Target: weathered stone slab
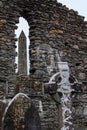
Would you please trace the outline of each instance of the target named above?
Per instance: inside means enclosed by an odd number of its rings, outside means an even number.
[[[39,115],[37,111],[31,101],[29,97],[22,93],[20,93],[16,95],[11,101],[8,105],[6,109],[5,110],[5,111],[3,119],[3,123],[2,124],[3,130],[40,130],[41,128]]]

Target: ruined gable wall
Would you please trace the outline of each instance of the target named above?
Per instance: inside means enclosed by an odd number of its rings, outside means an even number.
[[[72,10],[69,11],[65,6],[63,7],[62,8],[61,4],[53,4],[50,9],[50,5],[46,6],[43,3],[42,8],[43,12],[41,12],[41,13],[37,11],[38,17],[36,17],[40,20],[35,20],[34,22],[36,26],[34,26],[35,28],[35,34],[37,38],[33,37],[30,35],[31,43],[32,43],[34,43],[34,46],[31,44],[31,46],[30,46],[32,49],[30,53],[31,59],[31,71],[32,73],[32,68],[36,71],[32,74],[31,72],[31,77],[37,81],[41,83],[42,79],[41,77],[43,77],[43,81],[45,82],[49,81],[49,76],[50,78],[53,73],[57,72],[57,62],[58,60],[55,53],[57,49],[59,51],[62,61],[67,61],[69,65],[71,72],[71,74],[75,76],[78,81],[82,83],[80,93],[75,97],[73,102],[74,122],[76,129],[79,129],[80,126],[82,130],[83,128],[84,130],[83,126],[85,126],[86,122],[86,114],[84,117],[84,108],[85,110],[87,96],[86,95],[87,87],[86,89],[87,81],[86,83],[87,77],[87,65],[86,61],[87,57],[86,58],[87,42],[86,36],[87,30],[87,24],[85,21],[84,23],[84,18],[78,15],[77,12],[76,12]],[[50,67],[48,66],[52,63],[47,63],[46,60],[50,62],[48,55],[53,55],[55,60],[53,66],[52,65],[52,70],[50,74],[49,75],[48,70],[47,66]],[[41,48],[39,55],[38,54],[37,45],[39,50]],[[31,29],[29,30],[33,33],[31,30]],[[49,50],[46,48],[50,48]],[[50,52],[51,49],[51,54]],[[35,38],[35,42],[34,40]]]
[[[87,78],[87,64],[86,60],[87,58],[86,54],[87,46],[87,41],[86,37],[87,29],[87,25],[85,21],[84,23],[83,17],[79,16],[76,11],[70,10],[70,11],[64,6],[63,6],[55,1],[29,1],[30,3],[27,4],[28,0],[24,3],[25,2],[17,0],[9,1],[2,0],[0,6],[1,6],[0,11],[0,30],[1,28],[0,35],[0,40],[1,46],[0,44],[1,49],[0,54],[0,68],[1,90],[5,89],[6,84],[8,84],[9,88],[9,96],[13,97],[14,93],[14,89],[16,81],[15,73],[15,67],[14,63],[15,59],[15,44],[16,38],[15,40],[14,30],[17,28],[16,25],[18,22],[19,17],[22,16],[27,20],[30,26],[30,43],[31,41],[30,48],[30,54],[31,70],[30,77],[33,81],[33,86],[44,83],[48,82],[51,76],[58,71],[57,63],[58,61],[56,54],[56,51],[59,51],[62,61],[67,61],[70,67],[71,72],[81,83],[82,81],[82,91],[86,92]],[[87,104],[85,103],[87,96],[82,93],[79,93],[76,99],[78,99],[77,100],[76,104],[73,104],[75,108],[77,108],[77,104],[79,104],[79,100],[84,101],[79,105],[81,108],[81,112],[77,114],[77,112],[73,107],[74,111],[74,115],[78,114],[77,115],[76,121],[75,119],[73,123],[77,125],[75,126],[79,126],[79,121],[82,122],[81,126],[83,125],[84,127],[85,119],[83,113],[84,112],[84,108]],[[45,101],[44,100],[43,103],[45,102],[45,107],[49,106],[49,102],[47,106]],[[50,127],[48,122],[46,129]],[[34,91],[38,93],[38,89],[34,89],[36,90]],[[54,61],[52,64],[51,59],[52,58]],[[51,66],[50,72],[49,74],[49,69]],[[40,93],[41,91],[41,87],[39,91]],[[79,106],[78,109],[76,110],[79,110]],[[79,114],[82,113],[82,115]],[[79,115],[80,118],[78,118]],[[56,110],[56,105],[55,108]],[[54,115],[55,116],[56,112]],[[52,128],[54,127],[53,125]]]

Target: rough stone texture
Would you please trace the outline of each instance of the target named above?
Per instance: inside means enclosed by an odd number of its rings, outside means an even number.
[[[2,124],[3,130],[11,130],[9,129],[18,130],[41,130],[41,124],[39,115],[37,111],[32,103],[29,98],[25,95],[21,93],[19,94],[17,94],[11,101],[11,102],[6,108],[3,118],[3,122]]]
[[[60,128],[61,124],[59,123],[61,119],[58,117],[61,115],[60,111],[57,111],[60,109],[60,105],[58,106],[57,107],[54,101],[50,96],[50,95],[44,93],[43,88],[44,87],[39,81],[39,84],[35,82],[34,84],[34,81],[32,79],[24,76],[19,76],[17,82],[18,80],[17,84],[16,89],[17,87],[16,92],[16,93],[21,92],[19,93],[23,92],[21,93],[25,92],[25,94],[26,94],[31,98],[33,103],[36,107],[39,113],[41,120],[41,124],[42,128],[41,129],[43,130],[48,129],[46,130],[50,129],[54,129],[56,130],[56,128]],[[42,107],[43,111],[40,110],[40,106],[39,102],[41,101],[42,103]]]
[[[6,104],[4,102],[0,101],[0,130],[1,130],[2,122],[3,114],[5,110],[6,106]]]
[[[76,130],[82,128],[81,130],[83,130],[87,128],[87,124],[86,115],[84,114],[84,110],[87,105],[87,101],[86,103],[87,97],[87,22],[84,21],[84,17],[78,15],[77,11],[70,10],[66,7],[61,4],[56,2],[56,0],[24,0],[26,1],[18,0],[9,1],[5,0],[1,0],[0,5],[0,91],[1,97],[2,99],[4,94],[7,97],[13,97],[15,93],[15,87],[17,91],[16,83],[20,84],[16,82],[15,65],[15,44],[16,40],[14,32],[17,27],[16,24],[18,23],[19,19],[21,16],[25,18],[29,24],[30,28],[30,36],[29,34],[30,42],[30,66],[29,87],[30,91],[27,89],[32,96],[34,101],[36,101],[36,95],[43,103],[43,109],[49,108],[48,110],[54,116],[50,117],[51,115],[50,113],[48,117],[48,111],[46,114],[46,118],[47,122],[43,119],[44,115],[42,118],[42,129],[47,130],[51,129],[52,130],[57,130],[59,126],[58,123],[59,123],[58,119],[61,118],[57,116],[58,112],[61,113],[61,110],[57,110],[56,105],[54,107],[54,102],[52,103],[50,98],[49,104],[46,100],[49,99],[47,93],[46,96],[43,92],[44,87],[44,83],[47,83],[52,75],[58,71],[58,68],[57,63],[59,59],[58,60],[57,53],[59,52],[62,61],[68,62],[71,71],[71,75],[74,75],[78,81],[82,83],[81,84],[80,88],[76,86],[73,86],[76,91],[75,96],[72,100],[72,104],[73,118],[74,126]],[[55,109],[55,112],[51,111]],[[50,108],[52,105],[53,108]],[[55,121],[54,119],[53,117],[55,117]],[[43,99],[42,97],[43,94]]]

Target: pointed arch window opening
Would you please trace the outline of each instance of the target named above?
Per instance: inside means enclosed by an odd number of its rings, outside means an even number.
[[[29,27],[30,29],[28,22],[22,17],[19,18],[19,23],[17,24],[18,28],[15,30],[16,38],[18,39],[22,31],[23,31],[26,37],[26,42],[27,44],[26,43],[27,49],[27,74],[28,76],[30,71],[30,67],[29,54],[29,47],[30,43],[29,36]],[[16,47],[15,51],[17,52],[17,56],[15,58],[15,62],[17,66],[15,72],[18,73],[18,40],[16,43]]]

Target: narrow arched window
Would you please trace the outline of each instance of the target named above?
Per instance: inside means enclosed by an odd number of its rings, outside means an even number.
[[[29,62],[29,47],[30,43],[29,38],[29,25],[27,21],[22,17],[19,18],[19,23],[17,25],[18,27],[16,31],[15,29],[15,33],[18,40],[16,43],[16,47],[17,45],[16,49],[17,55],[15,59],[15,62],[17,66],[16,69],[16,73],[29,75],[29,67],[30,69],[29,65],[30,67]]]

